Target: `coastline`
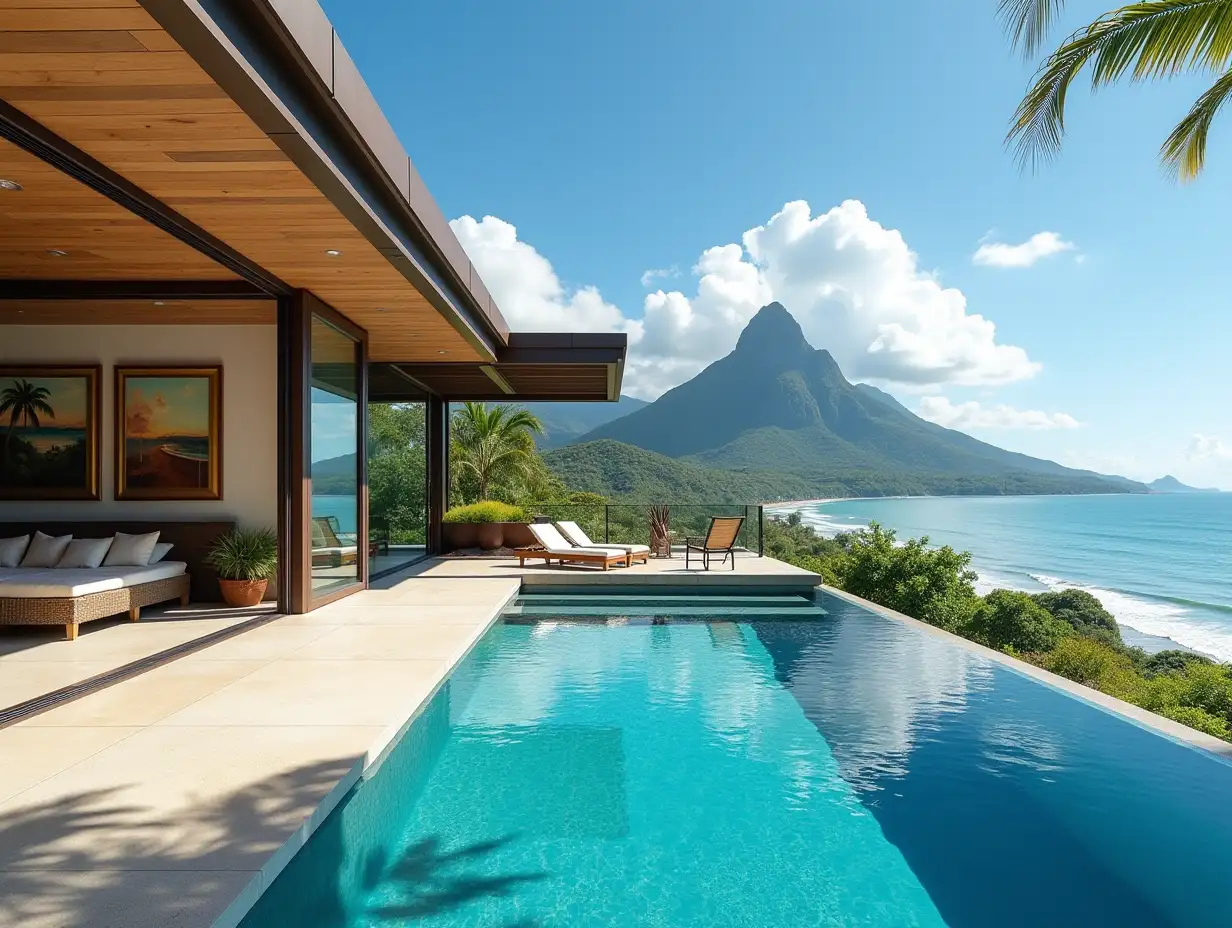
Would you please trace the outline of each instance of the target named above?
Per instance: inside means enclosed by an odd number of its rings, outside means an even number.
[[[1146,631],[1126,622],[1117,612],[1123,612],[1106,601],[1109,591],[1101,584],[1087,581],[1061,580],[1055,585],[1036,579],[1036,573],[1027,573],[1040,586],[1029,588],[1010,580],[973,567],[980,574],[976,584],[981,593],[998,588],[1012,589],[1030,593],[1069,588],[1086,590],[1101,599],[1108,610],[1113,613],[1127,645],[1140,647],[1148,653],[1170,650],[1187,651],[1209,657],[1217,661],[1227,661],[1225,657],[1185,643],[1170,635],[1160,634],[1160,630]],[[883,500],[960,499],[1000,499],[1005,497],[962,496],[894,496],[826,498],[810,500],[792,500],[764,504],[768,514],[779,516],[808,507],[821,507],[832,503],[855,502],[874,502]],[[1110,495],[1136,496],[1141,494],[1022,494],[1027,497],[1105,496]],[[1148,494],[1155,496],[1188,496],[1191,494]],[[917,530],[907,530],[903,536],[920,534]],[[964,545],[963,550],[976,546]]]

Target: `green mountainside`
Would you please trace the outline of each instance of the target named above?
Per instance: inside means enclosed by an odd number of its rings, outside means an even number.
[[[536,439],[537,447],[541,450],[556,448],[573,442],[586,433],[609,422],[648,405],[646,401],[623,395],[614,403],[604,402],[578,402],[574,403],[536,402],[521,404],[536,416],[544,426],[544,434]]]
[[[1166,475],[1147,484],[1153,493],[1206,493],[1221,492],[1216,488],[1199,488],[1184,484],[1172,475]]]
[[[758,498],[840,495],[986,494],[1145,492],[1147,487],[1122,478],[1103,476],[1004,450],[918,418],[886,393],[866,385],[849,384],[829,352],[809,346],[796,320],[777,302],[762,308],[742,333],[734,351],[650,404],[584,434],[579,444],[548,455],[549,465],[573,487],[605,492],[582,476],[618,475],[632,489],[614,495],[637,494],[641,487],[630,479],[643,471],[648,485],[662,481],[667,465],[610,444],[616,442],[701,468],[712,482],[738,480],[750,491],[772,477],[781,481],[779,491]],[[715,472],[734,472],[738,477],[718,477]]]

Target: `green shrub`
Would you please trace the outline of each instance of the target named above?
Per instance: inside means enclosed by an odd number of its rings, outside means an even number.
[[[1058,591],[1033,594],[1030,599],[1045,609],[1055,618],[1065,622],[1079,634],[1115,645],[1122,643],[1119,627],[1113,615],[1107,611],[1096,597],[1082,590],[1067,589]]]
[[[1155,676],[1161,674],[1185,671],[1192,664],[1212,664],[1212,660],[1202,655],[1187,651],[1171,649],[1158,652],[1145,658],[1142,664],[1142,671],[1148,676]]]
[[[1189,727],[1221,739],[1228,740],[1231,734],[1229,724],[1226,719],[1212,715],[1200,708],[1191,706],[1169,707],[1159,710],[1159,714]]]
[[[1017,652],[1039,652],[1052,650],[1059,640],[1073,631],[1068,624],[1056,618],[1026,593],[1000,589],[990,593],[984,598],[983,605],[972,616],[968,629],[969,636],[986,645],[1000,650],[1011,649]]]
[[[1071,635],[1059,639],[1051,651],[1036,656],[1035,662],[1045,669],[1078,683],[1095,688],[1114,696],[1136,703],[1140,697],[1141,679],[1136,672],[1129,657],[1104,643],[1079,636]]]
[[[276,571],[278,562],[277,541],[275,533],[268,529],[253,530],[234,530],[223,535],[214,542],[206,556],[205,561],[215,569],[220,579],[250,581],[272,578]]]
[[[525,511],[520,507],[493,500],[485,500],[468,505],[455,507],[447,511],[442,518],[445,523],[478,524],[504,522],[528,522]]]

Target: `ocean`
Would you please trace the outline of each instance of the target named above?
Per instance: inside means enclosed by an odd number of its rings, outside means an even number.
[[[1034,592],[1070,588],[1084,589],[1099,598],[1124,629],[1127,642],[1158,650],[1169,643],[1152,639],[1165,639],[1226,661],[1232,661],[1232,493],[1135,495],[893,498],[793,504],[773,509],[779,514],[799,509],[805,522],[827,535],[877,522],[898,532],[900,539],[927,535],[933,543],[971,552],[981,594],[998,587]]]

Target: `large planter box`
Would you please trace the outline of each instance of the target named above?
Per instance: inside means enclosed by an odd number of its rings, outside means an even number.
[[[499,547],[527,547],[536,543],[526,523],[516,522],[478,524],[474,523],[446,523],[442,525],[444,545],[446,552],[484,547],[489,550]],[[481,530],[487,544],[482,546],[480,540]]]

